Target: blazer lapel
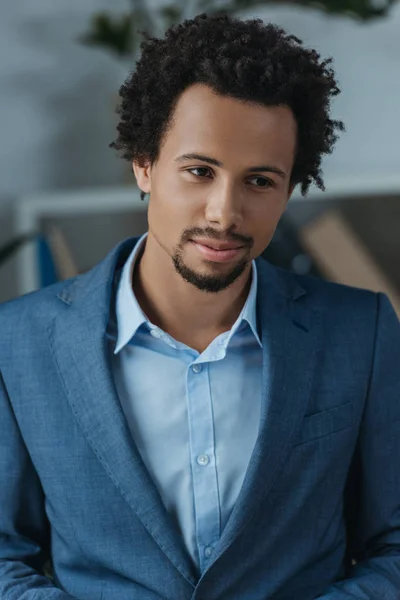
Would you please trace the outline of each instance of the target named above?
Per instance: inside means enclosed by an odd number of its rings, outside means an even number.
[[[194,586],[197,578],[192,562],[176,529],[171,521],[158,492],[147,471],[133,440],[120,404],[109,364],[106,334],[110,305],[113,298],[113,281],[115,270],[121,267],[139,238],[130,238],[115,248],[103,262],[77,280],[67,283],[58,297],[68,306],[60,307],[60,314],[53,322],[49,332],[53,355],[71,408],[84,434],[113,482],[149,532],[180,573]]]
[[[214,553],[213,562],[231,545],[246,525],[271,488],[290,451],[293,437],[300,426],[302,418],[305,412],[310,392],[317,348],[320,342],[319,327],[319,313],[306,307],[303,296],[306,292],[289,276],[285,282],[279,271],[261,258],[256,259],[259,285],[257,297],[257,313],[262,336],[263,352],[263,365],[261,417],[258,437],[249,464],[240,494]]]

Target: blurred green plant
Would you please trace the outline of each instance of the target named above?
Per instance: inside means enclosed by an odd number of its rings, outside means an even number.
[[[131,0],[131,10],[121,16],[114,16],[106,12],[101,12],[94,15],[88,32],[78,39],[85,44],[103,47],[115,54],[120,58],[131,58],[137,51],[142,40],[141,31],[153,36],[161,33],[172,25],[201,12],[214,13],[222,10],[228,14],[232,14],[268,4],[284,4],[313,7],[330,14],[341,14],[357,20],[366,22],[387,15],[396,0],[245,0],[228,0],[224,2],[217,2],[213,0],[179,0],[168,5],[150,9],[146,5],[145,0]]]

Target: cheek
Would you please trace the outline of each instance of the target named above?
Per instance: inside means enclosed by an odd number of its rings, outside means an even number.
[[[267,207],[260,210],[255,214],[252,215],[252,226],[251,224],[252,231],[248,234],[253,235],[254,243],[254,252],[260,254],[268,245],[271,241],[273,237],[280,219],[284,211],[284,207],[280,204],[269,203]]]
[[[168,240],[175,244],[182,234],[183,230],[188,227],[190,221],[185,208],[185,203],[168,189],[168,195],[164,194],[158,195],[153,191],[149,202],[147,218],[149,229],[161,239]]]

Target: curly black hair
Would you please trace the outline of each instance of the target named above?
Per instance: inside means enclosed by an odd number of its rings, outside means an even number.
[[[219,94],[268,106],[286,105],[291,109],[296,119],[298,129],[296,154],[291,175],[291,184],[301,184],[301,194],[306,195],[313,180],[320,189],[325,190],[320,166],[322,155],[331,153],[338,136],[336,130],[344,130],[343,121],[329,119],[330,99],[340,93],[331,67],[332,57],[320,62],[320,56],[315,50],[305,48],[302,41],[274,24],[266,24],[260,19],[243,20],[221,13],[210,15],[204,13],[168,29],[163,38],[146,36],[141,45],[141,55],[133,72],[129,75],[119,91],[121,101],[117,111],[121,117],[117,126],[118,138],[108,146],[122,152],[122,158],[142,164],[147,161],[153,164],[157,160],[162,139],[167,131],[176,103],[185,89],[196,83],[206,84]]]

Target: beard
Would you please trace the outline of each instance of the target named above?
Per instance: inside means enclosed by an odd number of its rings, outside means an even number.
[[[244,272],[249,263],[249,259],[245,257],[241,261],[234,265],[230,271],[226,273],[204,274],[198,272],[185,264],[180,251],[176,251],[172,257],[173,262],[176,272],[187,282],[195,286],[198,290],[210,293],[216,293],[226,289]],[[205,262],[212,264],[209,260]]]

